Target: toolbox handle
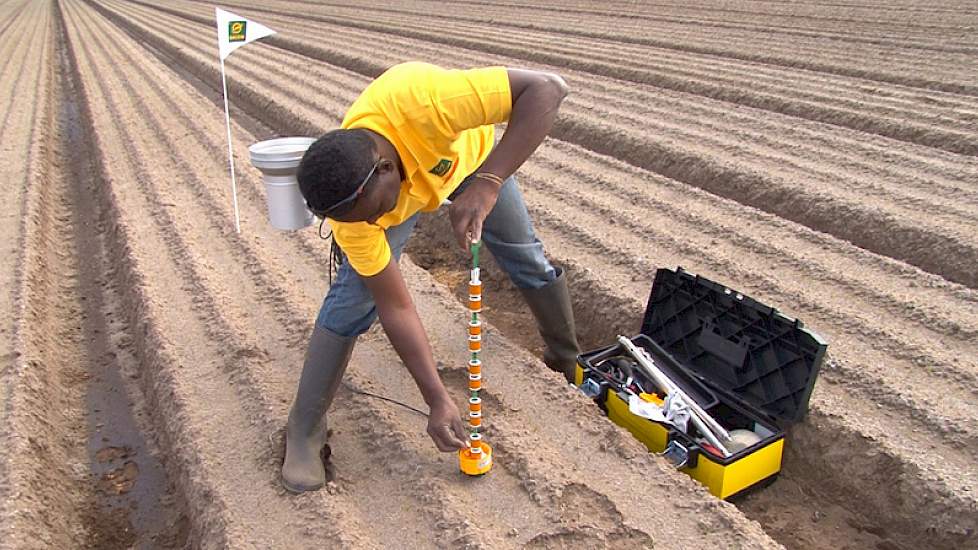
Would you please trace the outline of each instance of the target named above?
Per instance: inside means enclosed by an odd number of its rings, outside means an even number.
[[[749,348],[749,338],[737,339],[726,338],[721,335],[717,324],[712,321],[706,321],[702,326],[701,332],[696,343],[706,352],[725,363],[742,372],[745,368],[745,362]]]

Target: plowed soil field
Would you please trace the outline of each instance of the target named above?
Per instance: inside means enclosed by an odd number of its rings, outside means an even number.
[[[276,35],[236,51],[226,62],[242,231],[234,232],[213,3],[192,1],[4,0],[0,2],[0,235],[0,548],[646,548],[978,548],[978,50],[978,7],[967,1],[760,2],[433,2],[230,0],[220,6],[277,30]],[[724,283],[803,321],[831,344],[805,419],[789,431],[782,473],[775,483],[728,503],[721,501],[608,421],[590,401],[543,367],[530,313],[494,264],[486,267],[486,411],[497,465],[487,477],[468,480],[427,438],[423,416],[376,395],[424,408],[419,393],[378,325],[361,338],[330,419],[337,479],[318,492],[290,496],[279,484],[283,431],[312,323],[328,285],[328,245],[311,230],[281,233],[267,223],[261,174],[248,163],[247,145],[276,135],[318,135],[336,126],[358,92],[387,67],[412,58],[452,67],[499,65],[557,71],[571,86],[553,133],[517,174],[535,225],[552,259],[569,272],[581,344],[590,349],[637,332],[656,268],[677,266]],[[466,395],[463,292],[467,261],[450,241],[446,216],[441,212],[422,220],[401,263],[447,387],[462,403]]]

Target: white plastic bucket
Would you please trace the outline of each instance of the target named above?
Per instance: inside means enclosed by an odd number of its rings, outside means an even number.
[[[299,164],[305,152],[316,139],[308,137],[286,137],[263,141],[250,145],[249,150],[251,163],[262,172],[266,187],[267,203],[269,220],[273,227],[283,230],[296,230],[312,225],[314,216],[308,209],[299,189],[296,173]]]

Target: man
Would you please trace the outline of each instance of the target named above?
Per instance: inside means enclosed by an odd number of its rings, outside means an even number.
[[[416,383],[430,411],[427,431],[440,451],[449,452],[462,448],[466,437],[460,414],[438,377],[430,346],[396,262],[421,212],[434,210],[449,198],[451,224],[460,247],[482,239],[530,305],[548,349],[544,358],[549,367],[570,377],[578,351],[573,318],[565,277],[547,261],[531,224],[513,174],[549,133],[567,89],[565,82],[555,74],[495,67],[460,71],[414,62],[394,66],[370,84],[349,109],[339,129],[323,135],[306,151],[298,170],[299,187],[310,209],[330,224],[334,241],[346,258],[329,290],[315,324],[288,423],[282,484],[292,492],[315,490],[326,484],[321,450],[328,460],[325,413],[335,394],[358,335],[366,331],[378,315],[388,337]],[[508,128],[494,148],[494,124],[506,122]]]

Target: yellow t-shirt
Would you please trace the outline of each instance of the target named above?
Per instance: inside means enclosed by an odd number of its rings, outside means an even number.
[[[357,273],[363,276],[374,276],[386,267],[392,255],[384,233],[385,229],[400,224],[419,211],[433,211],[457,188],[461,181],[481,165],[494,145],[494,124],[508,121],[512,105],[507,69],[500,67],[465,70],[448,70],[427,63],[410,62],[393,66],[371,83],[349,109],[341,125],[343,129],[364,128],[382,135],[392,143],[399,155],[406,174],[395,208],[378,219],[375,226],[364,222],[339,222],[329,219],[334,237]]]

